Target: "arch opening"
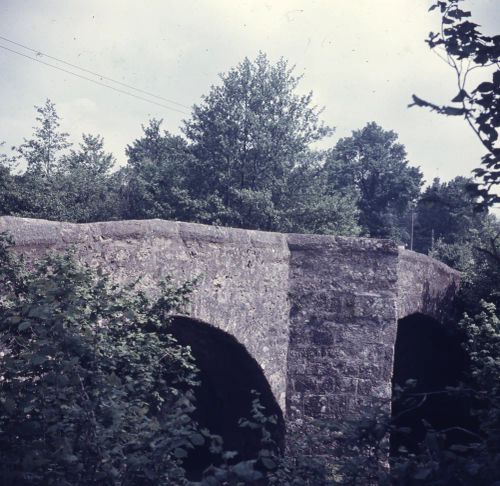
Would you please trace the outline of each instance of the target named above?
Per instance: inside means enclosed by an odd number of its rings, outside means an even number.
[[[468,368],[468,358],[461,345],[462,337],[458,331],[442,325],[433,318],[420,314],[413,314],[399,320],[395,348],[392,386],[394,399],[392,409],[393,423],[398,427],[404,427],[408,431],[404,433],[393,432],[390,443],[392,456],[397,456],[400,447],[404,447],[411,452],[415,452],[426,433],[425,421],[436,430],[442,430],[458,427],[474,430],[474,421],[470,414],[471,400],[465,396],[446,392],[446,388],[459,385]],[[449,441],[467,441],[469,437],[458,431],[448,434]],[[398,399],[396,390],[397,386],[407,389]],[[407,380],[415,380],[411,388],[406,386]]]
[[[196,408],[193,417],[199,423],[201,428],[207,428],[211,433],[219,435],[223,438],[225,450],[238,451],[235,461],[256,458],[261,447],[260,432],[238,426],[239,418],[251,418],[252,401],[255,397],[252,393],[253,389],[260,394],[260,402],[265,408],[265,415],[276,415],[277,423],[270,431],[279,449],[283,449],[285,428],[282,412],[276,400],[260,366],[241,343],[229,334],[213,326],[198,320],[183,316],[174,316],[171,325],[171,332],[180,344],[190,347],[199,370],[200,386],[195,388]],[[198,447],[190,452],[184,463],[190,479],[198,479],[204,469],[212,464],[216,465],[219,458],[210,453],[207,447]]]

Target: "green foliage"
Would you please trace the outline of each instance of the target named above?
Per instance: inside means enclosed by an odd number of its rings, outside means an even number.
[[[303,190],[294,201],[297,180],[306,173],[305,166],[315,166],[319,154],[311,151],[311,144],[329,135],[333,131],[319,120],[321,111],[312,105],[312,93],[301,95],[294,93],[300,80],[283,58],[273,66],[264,53],[260,53],[254,61],[247,59],[221,77],[222,84],[213,86],[201,105],[194,107],[192,118],[185,123],[184,131],[191,144],[191,148],[195,158],[188,165],[186,173],[186,187],[200,211],[199,221],[240,227],[280,231],[298,228],[309,232],[319,228],[326,230],[340,226],[343,232],[356,225],[355,221],[338,222],[336,218],[341,212],[352,217],[356,208],[343,211],[352,201],[352,197],[343,198],[340,193],[335,197],[328,197],[325,186],[313,178],[314,188],[322,191],[311,199],[304,196],[313,192],[313,188]],[[306,221],[302,214],[310,210],[310,219]],[[294,221],[294,212],[299,212],[299,221]],[[326,196],[326,201],[319,203],[321,196]],[[308,180],[303,178],[302,183],[307,184]]]
[[[481,407],[476,411],[486,444],[486,451],[495,452],[494,458],[497,465],[497,471],[500,471],[500,316],[497,308],[494,304],[481,301],[481,311],[473,317],[469,317],[466,313],[460,324],[467,334],[466,348],[470,357],[472,366],[472,378],[477,386],[477,396]]]
[[[149,218],[154,217],[284,232],[314,232],[352,235],[358,233],[356,197],[350,190],[331,192],[323,168],[323,153],[312,150],[311,145],[332,132],[319,119],[320,111],[311,105],[312,94],[300,96],[294,93],[300,80],[283,59],[273,66],[262,52],[253,62],[247,59],[221,77],[222,84],[212,87],[200,106],[194,106],[192,118],[186,122],[184,128],[188,141],[161,130],[161,120],[152,120],[143,128],[144,134],[127,147],[128,165],[119,175],[121,182],[121,215],[125,218]]]
[[[310,147],[333,131],[320,121],[320,111],[312,105],[312,94],[300,95],[294,93],[300,80],[283,59],[273,66],[263,53],[254,61],[246,60],[221,77],[222,85],[213,87],[200,106],[194,106],[193,116],[183,127],[189,141],[161,130],[161,120],[151,120],[143,129],[143,135],[127,147],[128,165],[113,174],[114,157],[104,151],[102,137],[84,134],[79,149],[72,149],[66,134],[59,131],[60,121],[53,103],[48,100],[44,107],[36,107],[38,123],[31,138],[15,149],[17,159],[26,170],[14,175],[6,163],[1,165],[0,208],[3,214],[77,222],[88,222],[118,219],[161,218],[285,232],[324,233],[355,235],[359,233],[357,195],[352,188],[332,188],[324,169],[324,153]]]
[[[254,62],[247,59],[221,77],[222,84],[211,88],[210,93],[204,97],[203,104],[194,107],[192,119],[186,122],[184,130],[188,138],[194,145],[193,150],[200,164],[197,173],[193,175],[201,185],[200,194],[217,194],[228,209],[237,211],[237,191],[242,189],[261,190],[268,188],[279,197],[280,181],[312,142],[322,139],[332,131],[319,120],[319,110],[311,107],[312,93],[301,96],[293,93],[301,79],[293,75],[293,70],[283,58],[275,65],[271,64],[264,53],[260,53]]]
[[[189,449],[205,441],[188,415],[193,411],[192,396],[196,369],[188,350],[178,345],[168,331],[169,313],[183,306],[189,291],[189,284],[176,289],[167,281],[161,285],[158,297],[152,300],[132,286],[122,288],[113,283],[107,275],[76,264],[71,255],[44,257],[31,272],[8,249],[3,239],[0,246],[0,347],[1,351],[0,404],[0,473],[4,484],[105,485],[173,485],[185,481],[181,461]]]
[[[303,162],[299,163],[289,176],[287,183],[287,191],[284,195],[283,202],[284,209],[276,222],[278,230],[284,232],[345,235],[354,236],[360,233],[359,221],[358,199],[355,193],[348,188],[332,190],[328,182],[328,177],[318,154],[309,153]]]
[[[84,134],[78,150],[73,150],[61,160],[61,167],[54,182],[54,189],[61,204],[58,212],[50,216],[59,220],[79,222],[89,222],[116,219],[119,205],[118,182],[117,178],[111,174],[111,170],[115,163],[115,158],[109,153],[105,153],[103,137]]]
[[[24,143],[17,148],[18,156],[27,164],[26,173],[32,175],[44,178],[49,178],[59,169],[60,154],[70,147],[67,133],[59,131],[60,124],[58,115],[56,111],[54,103],[47,99],[44,106],[39,107],[35,107],[38,114],[36,118],[38,126],[34,127],[34,131],[31,139],[24,139]]]
[[[276,424],[276,416],[266,416],[265,410],[260,402],[258,393],[254,391],[255,398],[252,402],[251,419],[240,419],[240,426],[260,433],[261,439],[261,448],[254,459],[236,462],[229,462],[237,455],[237,451],[221,452],[223,463],[218,467],[211,466],[204,473],[200,482],[193,483],[193,486],[257,485],[275,486],[314,486],[318,485],[327,486],[333,483],[324,459],[311,455],[311,443],[320,440],[308,427],[309,434],[305,436],[299,433],[293,435],[294,439],[286,455],[283,455],[278,446],[272,438],[269,428]],[[325,428],[317,428],[319,432]]]
[[[335,438],[336,447],[335,454],[335,460],[332,465],[335,484],[341,485],[358,486],[370,484],[376,484],[380,486],[387,486],[391,485],[388,459],[389,449],[389,436],[394,430],[386,410],[375,406],[362,412],[353,418],[348,418],[338,423],[334,422],[329,424],[327,429]]]
[[[24,138],[24,143],[17,147],[13,147],[14,155],[10,157],[4,156],[11,166],[15,163],[25,169],[23,175],[14,175],[11,170],[6,176],[10,179],[9,185],[1,197],[9,202],[2,207],[2,214],[16,214],[26,216],[51,217],[55,219],[62,206],[55,189],[57,183],[55,178],[60,169],[61,158],[71,145],[68,141],[68,134],[59,131],[60,121],[54,105],[49,99],[44,106],[35,107],[37,112],[36,120],[38,124],[34,127],[32,137],[28,139]]]
[[[14,196],[15,192],[14,183],[15,185],[15,179],[11,171],[12,162],[5,153],[0,153],[0,215],[9,214],[12,212],[16,205],[16,201]],[[0,148],[4,145],[4,141],[0,143]]]
[[[0,169],[8,179],[9,185],[4,188],[0,186],[0,197],[3,201],[0,209],[3,214],[77,222],[87,222],[114,219],[118,216],[118,179],[110,173],[115,161],[112,155],[104,151],[102,137],[83,134],[81,143],[78,150],[70,149],[71,145],[67,140],[68,134],[59,132],[60,121],[54,104],[48,100],[43,107],[36,107],[38,125],[34,130],[32,138],[26,139],[22,145],[14,149],[17,155],[13,158],[27,169],[21,174],[12,174],[4,163]]]
[[[144,135],[127,147],[128,164],[121,174],[123,179],[121,192],[122,214],[124,218],[132,219],[155,218],[172,219],[189,221],[198,218],[205,219],[192,199],[185,182],[186,174],[186,168],[193,163],[193,157],[190,153],[186,142],[180,137],[172,135],[165,131],[161,132],[161,120],[151,119],[148,126],[143,126]]]
[[[469,20],[471,12],[460,9],[460,0],[439,0],[432,5],[430,10],[438,9],[441,14],[441,30],[437,33],[430,32],[427,42],[430,48],[437,51],[455,72],[458,86],[458,92],[449,105],[439,106],[413,95],[413,105],[425,107],[447,116],[463,116],[488,153],[482,158],[482,167],[474,170],[481,183],[471,185],[472,193],[482,198],[480,209],[500,203],[500,195],[494,191],[500,183],[500,149],[497,144],[500,121],[500,73],[498,62],[500,51],[500,35],[488,36],[481,33],[477,24]],[[470,86],[470,72],[479,67],[492,77],[490,81],[482,81],[476,86]]]
[[[460,298],[455,305],[459,315],[465,311],[474,314],[479,311],[479,302],[484,299],[498,306],[500,302],[500,268],[499,243],[500,227],[497,218],[485,210],[477,211],[477,195],[470,192],[471,178],[457,177],[450,181],[441,183],[437,178],[422,194],[416,208],[417,217],[415,227],[414,248],[418,251],[426,253],[461,272]]]
[[[494,218],[487,218],[481,228],[476,232],[471,231],[469,237],[447,243],[441,240],[437,241],[429,255],[440,260],[461,272],[461,281],[460,294],[455,306],[460,311],[475,315],[480,309],[480,301],[485,300],[492,303],[498,307],[500,303],[500,228],[499,221]]]
[[[488,223],[489,218],[486,212],[475,211],[477,198],[468,192],[468,187],[472,182],[471,178],[457,177],[448,182],[442,182],[438,179],[434,180],[431,186],[427,187],[420,197],[416,207],[417,215],[414,232],[414,249],[419,252],[426,253],[433,248],[435,242],[440,241],[446,244],[453,244],[467,246],[467,243],[479,238],[483,229]]]
[[[364,236],[391,238],[408,242],[408,214],[411,207],[418,197],[422,183],[422,174],[418,168],[408,166],[405,147],[397,142],[397,134],[392,131],[386,131],[373,122],[367,124],[363,129],[354,131],[351,137],[340,139],[329,155],[326,166],[330,185],[335,192],[348,188],[359,195],[360,224]]]

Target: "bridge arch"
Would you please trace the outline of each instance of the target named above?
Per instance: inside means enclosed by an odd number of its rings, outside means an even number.
[[[281,409],[261,368],[257,362],[235,337],[224,331],[201,320],[176,314],[172,319],[170,331],[180,344],[189,346],[199,370],[200,385],[195,388],[196,404],[195,419],[200,425],[223,438],[225,450],[235,450],[240,452],[237,460],[255,458],[260,448],[260,433],[248,428],[242,428],[238,424],[240,418],[251,418],[251,407],[254,397],[252,390],[258,391],[261,404],[265,407],[265,414],[277,416],[277,424],[270,430],[279,449],[283,447],[285,426]],[[210,465],[214,459],[206,448],[193,451],[187,461],[187,468],[193,470],[202,470]]]
[[[413,451],[424,437],[426,429],[424,421],[437,430],[458,426],[467,428],[472,426],[469,400],[446,392],[447,387],[457,386],[464,379],[468,366],[468,358],[462,346],[462,335],[456,327],[443,324],[433,317],[417,312],[398,320],[395,346],[392,384],[394,395],[397,387],[407,388],[400,399],[393,400],[392,413],[395,425],[412,429],[409,434],[394,434],[391,438],[391,450],[394,455],[401,445]],[[408,386],[408,381],[412,379],[413,383]]]

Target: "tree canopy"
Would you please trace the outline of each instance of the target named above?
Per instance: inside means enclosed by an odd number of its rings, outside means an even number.
[[[128,163],[121,173],[121,179],[122,213],[124,218],[155,218],[192,220],[198,216],[197,208],[193,207],[193,202],[186,186],[186,169],[193,163],[193,157],[186,142],[182,137],[172,135],[166,131],[161,130],[162,120],[151,119],[147,126],[143,126],[143,136],[135,140],[127,148]]]
[[[47,100],[44,106],[36,106],[36,124],[31,138],[25,138],[23,144],[13,148],[14,154],[10,157],[4,156],[0,168],[3,173],[4,181],[8,180],[0,201],[0,210],[4,214],[79,222],[86,222],[118,218],[118,185],[112,174],[112,169],[115,163],[114,155],[105,152],[103,137],[83,133],[79,147],[75,149],[69,141],[69,134],[60,131],[60,118],[53,102]],[[12,167],[17,167],[25,170],[21,173],[12,171]]]
[[[281,230],[288,226],[284,213],[290,212],[289,185],[308,157],[317,157],[311,145],[332,133],[332,129],[326,126],[320,119],[321,110],[312,104],[312,92],[301,96],[295,92],[300,80],[284,58],[272,65],[265,54],[260,53],[254,61],[246,58],[236,67],[221,76],[221,85],[213,86],[200,105],[194,105],[192,117],[185,123],[184,132],[190,143],[195,158],[188,171],[188,183],[193,199],[204,202],[210,213],[210,220],[220,224],[272,230]]]
[[[26,173],[45,178],[49,178],[55,174],[60,167],[61,154],[72,145],[68,142],[69,133],[59,131],[60,123],[60,119],[53,102],[47,99],[44,106],[35,107],[37,112],[36,120],[39,124],[33,128],[34,131],[32,137],[28,139],[25,138],[23,144],[16,148],[19,157],[26,165]]]
[[[414,248],[418,251],[425,253],[432,249],[434,242],[465,244],[480,234],[488,216],[485,212],[479,212],[475,211],[476,198],[467,190],[472,180],[465,177],[459,176],[448,182],[442,182],[438,179],[434,180],[432,184],[423,191],[416,207],[417,218],[415,228]]]
[[[403,145],[397,142],[398,137],[395,132],[385,130],[372,121],[362,129],[354,131],[352,136],[340,139],[328,156],[326,169],[331,187],[335,190],[349,188],[359,195],[360,224],[364,235],[375,237],[389,237],[399,240],[408,241],[409,222],[407,217],[412,206],[418,198],[422,181],[422,174],[418,168],[409,166],[406,151]]]

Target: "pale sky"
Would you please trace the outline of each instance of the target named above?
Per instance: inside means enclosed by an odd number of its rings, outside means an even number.
[[[181,0],[84,0],[0,0],[0,35],[50,55],[190,107],[218,81],[218,75],[236,65],[246,56],[254,59],[260,49],[274,61],[283,56],[296,66],[296,74],[304,74],[300,91],[313,91],[315,103],[326,108],[321,117],[337,131],[321,146],[330,148],[340,138],[372,121],[397,132],[408,153],[411,164],[421,168],[428,183],[436,176],[446,181],[457,175],[467,175],[478,165],[483,152],[480,144],[463,120],[446,118],[418,108],[407,109],[413,93],[434,102],[446,102],[454,96],[456,83],[451,69],[429,50],[423,39],[437,26],[438,14],[426,11],[431,2],[424,0]],[[107,149],[123,164],[125,146],[141,135],[141,126],[152,117],[164,119],[164,128],[176,134],[187,115],[126,96],[0,49],[0,140],[15,146],[31,135],[35,116],[34,105],[42,105],[47,97],[55,103],[64,128],[76,143],[83,132],[103,135]],[[467,0],[463,6],[472,10],[474,21],[482,25],[485,32],[496,33],[500,24],[499,0]],[[34,56],[31,52],[0,39],[0,45]],[[189,112],[188,108],[170,105],[174,108]],[[42,61],[56,63],[42,56],[37,56]]]

